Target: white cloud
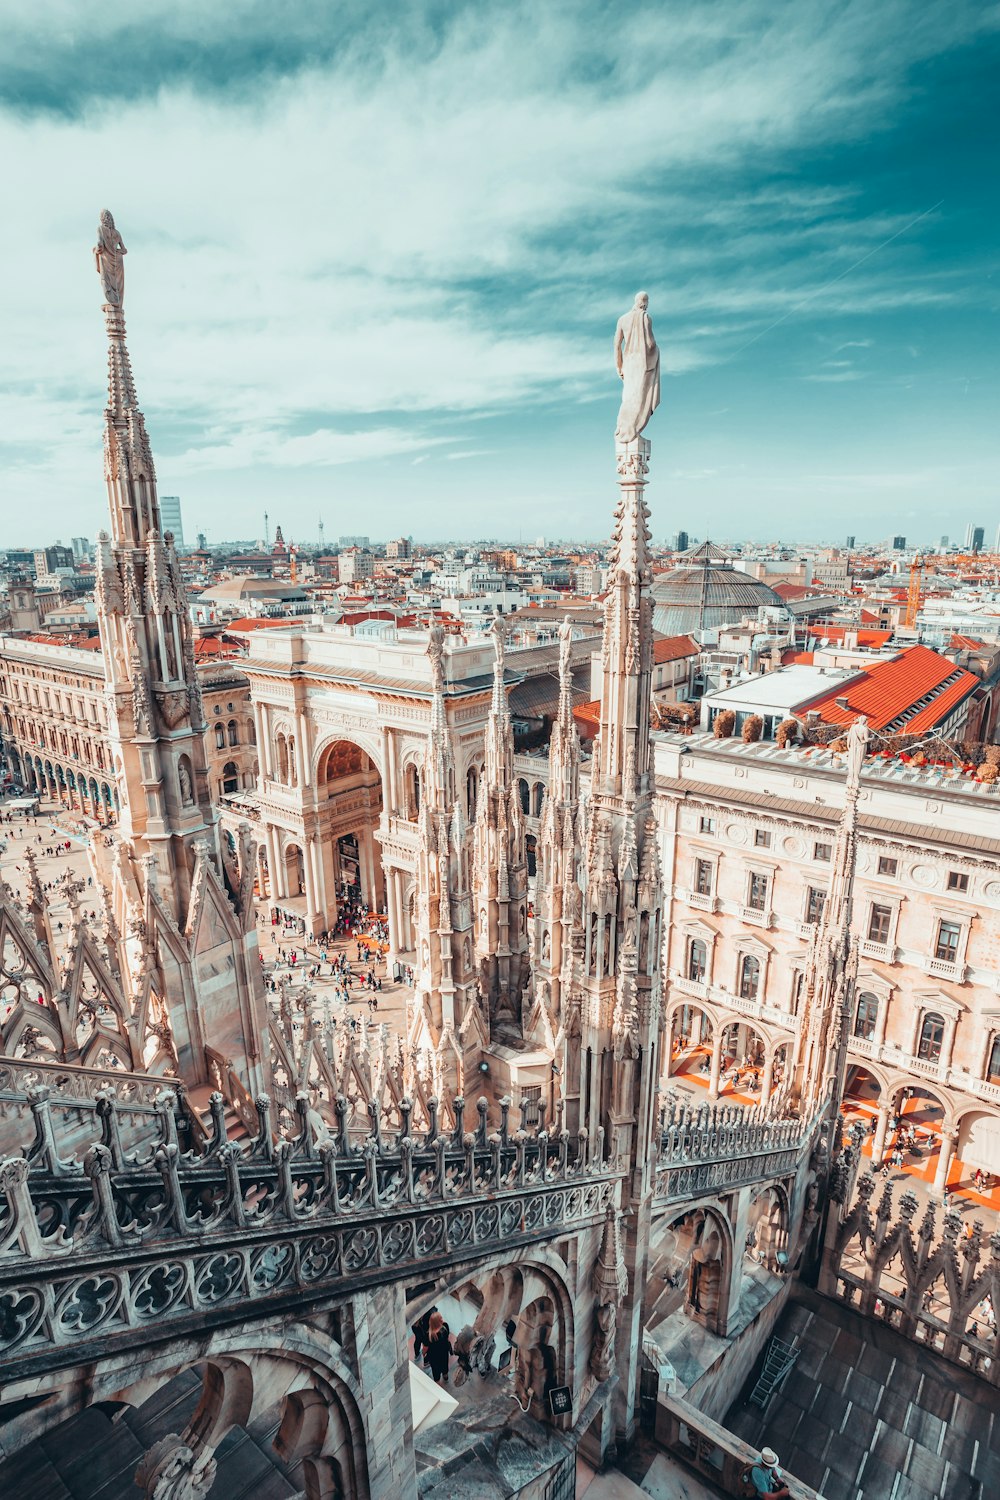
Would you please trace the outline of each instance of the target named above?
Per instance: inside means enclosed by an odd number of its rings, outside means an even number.
[[[79,117],[0,111],[8,224],[0,249],[0,478],[17,470],[23,493],[54,502],[74,475],[99,473],[103,367],[98,285],[89,251],[99,208],[112,207],[128,246],[126,303],[133,360],[155,450],[178,478],[255,467],[302,470],[424,451],[467,442],[469,417],[615,398],[607,333],[644,266],[668,375],[702,370],[900,225],[897,215],[857,219],[855,190],[791,181],[713,192],[713,173],[739,174],[746,163],[778,171],[788,151],[871,131],[905,95],[907,65],[973,33],[985,20],[961,4],[934,17],[899,2],[835,12],[815,0],[793,5],[662,6],[628,15],[522,6],[465,11],[439,33],[414,15],[389,27],[359,5],[344,12],[344,44],[324,50],[317,16],[243,0],[207,7],[193,0],[148,0],[142,32],[184,49],[223,47],[230,36],[275,52],[296,44],[319,63],[214,92],[165,71],[157,90],[89,101]],[[125,59],[132,19],[105,5],[42,0],[6,19],[8,57],[28,67],[41,35]],[[816,296],[809,311],[829,316],[948,305],[955,285],[888,259]],[[677,226],[664,247],[663,216]]]

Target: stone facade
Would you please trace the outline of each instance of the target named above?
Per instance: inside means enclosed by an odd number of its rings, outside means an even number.
[[[109,747],[104,660],[101,651],[11,636],[0,636],[0,730],[9,768],[17,782],[105,824],[115,822],[120,804]],[[196,664],[205,712],[204,744],[211,795],[216,802],[234,792],[251,792],[256,787],[257,761],[254,721],[247,679],[235,662],[219,661]]]

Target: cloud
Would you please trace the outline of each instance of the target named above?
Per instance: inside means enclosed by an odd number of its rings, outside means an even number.
[[[804,156],[886,130],[912,90],[909,68],[976,37],[991,21],[985,9],[959,1],[946,9],[894,1],[868,8],[750,1],[642,6],[621,17],[598,6],[398,7],[389,21],[356,0],[335,8],[277,7],[259,0],[148,0],[141,17],[91,0],[40,0],[7,16],[0,68],[0,139],[10,226],[0,245],[0,474],[18,472],[36,502],[56,503],[73,476],[99,474],[103,363],[98,287],[89,252],[99,207],[112,207],[128,245],[126,302],[133,362],[161,472],[194,480],[258,467],[294,473],[415,453],[414,466],[452,443],[472,453],[470,423],[513,415],[530,424],[615,394],[608,332],[638,283],[648,283],[667,376],[703,373],[905,223],[905,211],[867,211],[857,184],[806,180]],[[950,308],[969,295],[967,277],[929,269],[902,242],[809,303],[809,318],[884,317],[896,310]]]

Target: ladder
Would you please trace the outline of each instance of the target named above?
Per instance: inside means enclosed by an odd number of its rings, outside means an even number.
[[[747,1404],[753,1404],[764,1410],[773,1394],[779,1389],[799,1357],[800,1349],[773,1335],[769,1342],[762,1369]]]

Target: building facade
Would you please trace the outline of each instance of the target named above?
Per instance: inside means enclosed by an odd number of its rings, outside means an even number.
[[[996,974],[1000,946],[1000,837],[991,832],[997,801],[990,784],[877,756],[865,761],[860,797],[853,924],[860,955],[848,1046],[851,1092],[871,1106],[875,1122],[874,1155],[880,1156],[905,1090],[921,1098],[936,1187],[943,1190],[956,1156],[971,1170],[996,1171],[1000,1165],[1000,991]],[[843,756],[827,751],[662,735],[656,742],[657,809],[666,887],[668,1018],[679,1041],[711,1044],[709,1096],[720,1097],[728,1065],[759,1058],[762,1102],[788,1075],[798,1041],[809,938],[826,902],[835,829],[843,798]]]

